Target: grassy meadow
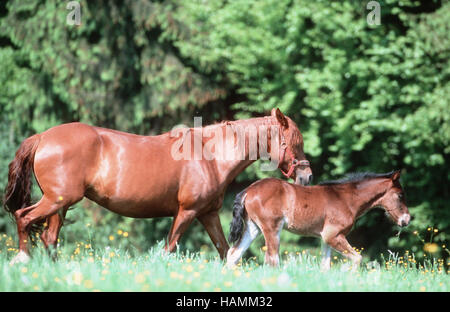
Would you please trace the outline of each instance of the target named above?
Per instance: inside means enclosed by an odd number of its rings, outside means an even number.
[[[226,269],[222,261],[217,257],[203,252],[165,254],[162,242],[147,252],[133,254],[124,249],[107,247],[102,249],[93,249],[89,242],[79,243],[74,251],[63,247],[58,250],[58,261],[52,261],[46,254],[42,247],[33,248],[33,258],[26,264],[9,265],[9,261],[17,251],[11,238],[3,234],[0,243],[0,292],[14,292],[19,291],[34,292],[38,291],[75,292],[170,291],[202,291],[209,292],[246,291],[329,291],[396,292],[400,291],[415,292],[446,292],[450,290],[450,279],[442,259],[428,259],[418,266],[413,254],[386,256],[384,263],[374,262],[365,262],[357,272],[350,272],[345,259],[334,256],[331,270],[327,272],[320,272],[319,257],[308,250],[282,253],[282,263],[277,269],[263,265],[264,246],[259,255],[245,260],[233,270]]]

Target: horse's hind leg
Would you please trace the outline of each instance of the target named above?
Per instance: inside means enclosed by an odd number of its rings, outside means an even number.
[[[29,258],[29,254],[28,245],[29,237],[28,233],[20,221],[21,215],[35,208],[39,205],[39,201],[38,203],[25,208],[19,210],[14,213],[14,216],[16,220],[18,234],[19,244],[19,253],[11,260],[10,264],[19,263],[24,263],[28,262]]]
[[[60,209],[57,213],[51,216],[47,217],[46,222],[46,226],[43,231],[41,235],[41,239],[45,247],[54,260],[56,257],[56,253],[55,251],[57,244],[59,233],[64,221],[64,220],[68,207],[63,207],[65,208]]]
[[[82,198],[75,200],[65,199],[60,196],[57,199],[56,197],[44,195],[39,202],[32,206],[17,210],[15,213],[19,236],[19,254],[10,263],[24,262],[28,260],[29,256],[27,241],[32,225],[41,220],[56,214],[61,209],[63,209],[80,200]]]

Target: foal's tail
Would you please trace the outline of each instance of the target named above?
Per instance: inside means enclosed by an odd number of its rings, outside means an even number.
[[[245,205],[244,203],[247,193],[247,189],[246,189],[236,195],[233,206],[233,217],[232,221],[230,225],[230,231],[228,239],[230,243],[234,243],[241,238],[244,228]]]
[[[9,165],[8,183],[5,190],[4,201],[4,207],[6,211],[12,214],[18,210],[31,205],[31,174],[33,170],[34,158],[40,139],[40,135],[36,134],[24,140],[17,151],[14,159]]]

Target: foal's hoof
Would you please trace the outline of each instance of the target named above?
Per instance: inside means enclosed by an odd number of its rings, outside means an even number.
[[[20,263],[28,263],[30,259],[30,258],[25,252],[21,251],[9,262],[10,265],[14,265]]]

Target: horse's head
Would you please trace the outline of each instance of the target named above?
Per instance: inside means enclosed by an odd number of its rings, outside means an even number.
[[[375,205],[382,206],[385,210],[388,215],[392,218],[392,220],[400,226],[406,226],[409,224],[411,217],[409,211],[405,202],[405,198],[403,190],[399,180],[400,178],[400,171],[394,171],[390,177],[389,185],[387,190],[382,197],[375,202]]]
[[[283,114],[278,108],[273,108],[271,114],[276,119],[280,127],[280,130],[279,167],[283,174],[288,178],[293,178],[296,184],[306,185],[310,183],[313,177],[309,162],[306,158],[303,149],[303,138],[301,133],[296,124],[288,117]]]

